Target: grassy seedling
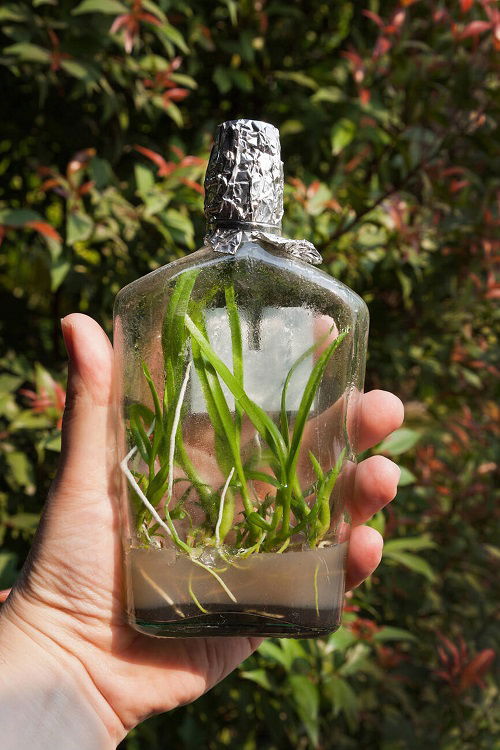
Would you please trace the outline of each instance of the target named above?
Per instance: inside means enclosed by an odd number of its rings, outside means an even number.
[[[327,367],[349,332],[345,330],[324,346],[332,334],[332,330],[302,354],[290,369],[283,384],[278,424],[245,392],[242,331],[234,286],[225,287],[225,306],[231,338],[232,370],[225,364],[213,348],[207,331],[203,303],[194,294],[197,272],[188,272],[181,275],[175,286],[166,310],[162,332],[165,380],[161,398],[147,366],[142,369],[151,394],[153,410],[137,405],[131,408],[129,417],[130,439],[134,447],[121,465],[142,506],[137,518],[139,536],[142,528],[147,543],[148,525],[166,533],[180,552],[188,554],[194,563],[207,567],[198,559],[206,546],[215,547],[225,561],[262,552],[284,552],[292,542],[315,548],[331,530],[331,497],[343,465],[345,450],[340,453],[333,468],[324,471],[314,453],[308,455],[317,480],[303,491],[298,474],[298,460],[303,447],[308,419]],[[215,459],[224,478],[222,486],[213,487],[202,481],[186,450],[182,430],[182,415],[192,367],[198,378],[215,441]],[[301,364],[318,350],[324,348],[313,364],[291,426],[287,407],[287,396],[291,380]],[[191,530],[187,543],[179,535],[174,520],[186,517],[185,503],[194,496],[204,512],[204,520]],[[266,445],[257,462],[243,462],[241,454],[242,427],[245,421],[250,422],[261,445]],[[131,472],[128,462],[135,452],[148,470]],[[265,482],[271,489],[263,500],[257,497],[253,482]],[[175,481],[185,481],[187,486],[180,500],[174,501]],[[230,408],[222,386],[227,388],[234,400],[234,408]],[[182,474],[182,479],[174,479],[174,471]],[[212,569],[221,586],[226,585]],[[237,512],[238,498],[242,510]]]

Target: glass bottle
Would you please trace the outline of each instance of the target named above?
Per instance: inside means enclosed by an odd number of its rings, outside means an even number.
[[[280,637],[313,637],[333,632],[339,625],[344,592],[345,566],[350,527],[349,507],[355,468],[358,403],[363,384],[369,313],[363,301],[350,289],[313,265],[322,259],[310,242],[281,237],[283,177],[278,130],[267,123],[249,120],[224,122],[218,129],[205,178],[207,230],[204,246],[193,254],[164,266],[122,289],[116,299],[114,332],[119,399],[117,414],[123,538],[129,623],[137,630],[158,636],[269,635]]]

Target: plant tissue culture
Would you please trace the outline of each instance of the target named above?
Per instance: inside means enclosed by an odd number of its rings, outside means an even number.
[[[170,263],[122,289],[115,304],[115,338],[119,399],[117,414],[128,617],[134,628],[157,636],[256,635],[304,637],[326,634],[338,627],[344,591],[344,574],[349,532],[348,502],[354,479],[358,409],[363,383],[369,313],[363,301],[347,287],[314,266],[322,260],[310,241],[285,239],[281,234],[283,179],[278,130],[266,123],[241,119],[219,125],[205,180],[207,229],[204,246],[190,256]]]

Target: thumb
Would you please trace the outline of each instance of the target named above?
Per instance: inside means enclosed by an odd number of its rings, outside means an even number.
[[[56,495],[63,493],[66,499],[73,495],[77,498],[106,492],[114,451],[114,445],[111,428],[111,413],[113,358],[112,348],[108,338],[96,321],[86,315],[75,313],[64,318],[61,323],[63,335],[69,358],[68,386],[63,420],[61,461],[54,489]]]

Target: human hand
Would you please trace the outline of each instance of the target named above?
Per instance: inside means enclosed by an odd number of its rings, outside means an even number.
[[[147,716],[193,701],[234,669],[258,646],[260,638],[222,638],[161,640],[138,634],[127,625],[123,616],[121,548],[114,485],[114,440],[111,410],[112,378],[112,347],[98,323],[79,313],[64,318],[62,325],[70,360],[67,402],[63,427],[63,446],[59,471],[51,489],[31,553],[20,577],[0,613],[0,648],[8,675],[9,663],[17,674],[40,661],[44,669],[68,676],[104,728],[110,747],[117,744],[128,731]],[[374,570],[381,558],[382,539],[375,530],[362,524],[395,496],[400,471],[395,464],[380,455],[361,461],[356,472],[354,497],[349,501],[353,524],[347,568],[347,587],[356,586]],[[388,392],[374,391],[363,396],[360,424],[360,451],[372,447],[399,426],[404,416],[401,401]]]

